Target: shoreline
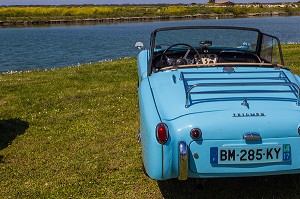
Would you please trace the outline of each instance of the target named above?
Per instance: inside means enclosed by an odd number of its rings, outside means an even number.
[[[17,21],[8,20],[0,21],[0,27],[29,26],[42,25],[69,24],[86,24],[90,23],[105,24],[119,23],[136,22],[145,22],[158,21],[177,20],[200,19],[216,19],[237,18],[241,18],[262,17],[266,17],[289,16],[300,16],[300,13],[296,13],[292,14],[285,12],[265,12],[263,13],[248,13],[243,15],[225,14],[196,14],[192,15],[174,16],[161,16],[139,17],[128,17],[106,18],[95,18],[73,19],[67,19],[45,20],[15,20]]]
[[[92,62],[79,63],[76,65],[77,64],[71,65],[67,65],[62,67],[44,68],[29,69],[23,70],[13,70],[1,71],[0,69],[0,75],[10,75],[15,74],[26,73],[34,71],[53,71],[58,69],[69,68],[74,68],[79,67],[104,63],[114,62],[122,60],[135,59],[135,57],[119,57],[121,58],[112,59],[108,59],[100,60]],[[281,43],[281,46],[284,48],[290,48],[294,47],[298,49],[300,49],[300,42],[290,42],[288,43]],[[290,67],[290,68],[293,66],[288,66],[287,64],[288,69]]]

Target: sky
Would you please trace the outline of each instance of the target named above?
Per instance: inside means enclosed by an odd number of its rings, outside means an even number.
[[[180,3],[184,4],[197,3],[205,3],[209,1],[207,0],[141,0],[90,0],[0,0],[0,5],[58,5],[65,4],[63,5],[69,4],[67,5],[76,4],[157,4],[162,3],[171,4]],[[244,3],[255,2],[266,3],[285,2],[298,2],[298,0],[255,0],[251,1],[247,0],[231,0],[232,2],[237,3]]]

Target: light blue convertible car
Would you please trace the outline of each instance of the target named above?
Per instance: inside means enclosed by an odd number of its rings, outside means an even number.
[[[300,77],[291,73],[290,69],[285,68],[279,39],[253,28],[218,26],[201,27],[189,26],[185,27],[173,27],[157,29],[151,34],[150,49],[141,51],[137,59],[139,82],[138,92],[140,116],[140,128],[139,135],[142,147],[143,165],[148,176],[156,180],[198,178],[253,176],[287,174],[300,173]],[[143,46],[138,42],[137,47]]]

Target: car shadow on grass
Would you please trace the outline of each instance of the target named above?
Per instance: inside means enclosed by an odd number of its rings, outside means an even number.
[[[17,136],[25,133],[26,129],[30,128],[29,127],[29,123],[25,121],[23,121],[17,118],[13,118],[15,119],[1,120],[0,121],[0,150],[1,150],[9,146],[12,142]],[[4,161],[3,160],[3,156],[0,156],[0,162]]]
[[[240,198],[262,198],[266,199],[283,198],[300,198],[300,191],[299,187],[300,179],[300,175],[284,175],[280,176],[254,177],[233,178],[213,179],[207,179],[205,183],[199,184],[196,179],[189,179],[185,181],[180,181],[176,179],[169,180],[165,181],[159,181],[158,185],[164,198],[199,198],[203,199],[210,198],[208,199],[214,198],[231,199]]]

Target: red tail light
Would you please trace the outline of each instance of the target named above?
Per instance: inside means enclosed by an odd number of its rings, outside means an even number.
[[[169,134],[167,125],[163,123],[159,123],[156,128],[156,135],[157,139],[160,144],[165,144],[168,140]]]
[[[202,133],[200,129],[199,128],[195,128],[190,131],[190,135],[193,139],[197,139],[202,138]]]

